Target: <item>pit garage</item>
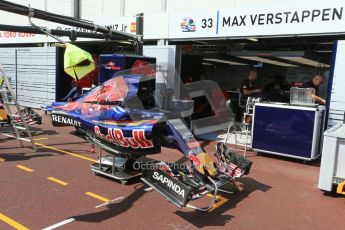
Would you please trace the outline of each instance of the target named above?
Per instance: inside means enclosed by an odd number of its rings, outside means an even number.
[[[170,16],[169,23],[169,44],[176,45],[181,48],[181,81],[186,84],[203,80],[212,80],[218,83],[229,103],[231,114],[237,122],[248,123],[245,117],[249,116],[253,120],[246,125],[245,139],[241,143],[257,152],[285,156],[310,161],[319,157],[322,150],[322,135],[325,130],[337,124],[343,123],[345,109],[343,105],[342,86],[339,82],[343,72],[342,67],[336,64],[342,59],[342,52],[344,33],[342,26],[344,22],[343,7],[340,2],[332,4],[317,4],[312,11],[304,1],[297,11],[291,5],[276,4],[268,4],[265,10],[256,10],[254,6],[232,10],[211,10],[198,13],[192,12],[177,12]],[[309,104],[303,100],[296,102],[294,96],[301,93],[298,88],[313,80],[315,76],[320,76],[322,84],[314,87],[319,98]],[[208,115],[213,114],[211,102],[201,98],[193,98],[196,105],[194,118],[201,118]],[[252,101],[247,101],[248,96],[243,95],[242,85],[253,70],[257,73],[257,78],[254,82],[255,89],[260,92],[253,96]],[[212,133],[213,138],[218,135]],[[305,127],[299,130],[300,125]],[[230,143],[236,143],[235,139]],[[296,121],[296,116],[300,121]]]
[[[252,69],[258,70],[258,87],[263,88],[277,76],[285,78],[287,82],[297,84],[310,79],[314,74],[322,74],[326,80],[319,93],[327,99],[321,118],[315,119],[319,105],[289,105],[290,99],[265,101],[271,108],[287,111],[279,114],[284,117],[279,119],[268,117],[274,113],[266,113],[267,120],[278,120],[278,124],[267,124],[262,120],[255,120],[255,107],[260,105],[266,109],[264,101],[254,102],[252,126],[241,126],[241,130],[252,136],[245,153],[239,152],[254,163],[249,175],[236,179],[237,190],[235,194],[218,194],[211,208],[206,212],[197,211],[186,207],[178,208],[138,178],[128,181],[125,185],[106,177],[93,175],[90,165],[98,162],[100,149],[77,136],[75,127],[53,127],[51,117],[38,110],[43,119],[43,125],[31,125],[37,150],[33,151],[28,144],[20,148],[17,140],[0,135],[0,229],[112,229],[116,228],[137,229],[201,229],[225,228],[244,229],[270,228],[275,229],[338,229],[344,213],[343,196],[319,192],[317,183],[320,163],[316,154],[308,156],[297,156],[283,150],[267,150],[265,155],[255,150],[253,145],[256,124],[266,124],[266,131],[279,135],[287,139],[294,135],[301,135],[310,145],[314,152],[319,151],[314,143],[322,143],[320,135],[326,124],[342,123],[341,113],[345,110],[337,98],[342,98],[341,89],[337,83],[342,72],[336,60],[341,61],[344,47],[343,34],[336,30],[331,35],[329,31],[318,34],[283,35],[275,34],[275,29],[268,36],[236,35],[220,39],[202,37],[192,38],[193,22],[200,25],[205,21],[205,27],[212,21],[214,26],[217,20],[210,20],[206,13],[200,17],[200,22],[189,12],[189,19],[185,20],[187,13],[177,12],[179,19],[171,22],[177,24],[177,28],[181,31],[181,22],[187,21],[188,31],[183,36],[167,38],[169,46],[165,45],[167,41],[158,41],[159,46],[151,47],[158,39],[147,38],[145,52],[156,58],[157,62],[161,60],[177,60],[173,63],[163,63],[160,72],[172,77],[182,76],[178,79],[166,79],[170,85],[180,85],[180,78],[184,85],[179,89],[204,80],[212,80],[218,83],[234,112],[230,117],[242,124],[242,116],[236,116],[236,108],[241,107],[240,89],[242,81]],[[342,11],[327,10],[323,7],[318,10],[301,11],[296,14],[273,13],[257,16],[256,23],[276,23],[280,16],[289,15],[299,21],[330,19],[338,17]],[[228,126],[219,133],[212,129],[195,136],[205,151],[211,154],[215,153],[215,146],[219,140],[218,135],[226,133]],[[162,147],[160,154],[150,155],[154,160],[181,163],[187,159],[176,149]],[[196,95],[194,112],[198,114],[195,118],[199,119],[212,114],[212,101]],[[228,26],[242,26],[248,16],[244,17],[239,9],[238,17],[224,20]],[[212,195],[205,195],[205,200],[196,200],[193,204],[201,207],[207,205]],[[294,117],[293,126],[280,126],[290,117]],[[313,133],[305,134],[302,130],[312,125]],[[294,109],[303,115],[287,113]],[[238,147],[239,143],[229,143],[229,146]],[[215,14],[211,11],[212,16],[220,17],[222,13]],[[264,136],[266,140],[276,138],[273,136]],[[294,127],[293,134],[287,127]],[[313,131],[318,126],[319,134]],[[181,92],[177,88],[172,94]],[[174,73],[168,71],[177,67]],[[309,163],[302,164],[301,159]]]

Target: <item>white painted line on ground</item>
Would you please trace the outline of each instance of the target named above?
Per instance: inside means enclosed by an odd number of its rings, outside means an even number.
[[[70,218],[68,219],[67,219],[63,221],[53,225],[45,228],[41,230],[50,230],[55,229],[59,227],[72,222],[76,220],[74,218]]]
[[[96,206],[95,208],[98,208],[112,203],[119,200],[123,199],[125,197],[119,197],[117,198],[116,198],[108,202],[106,202]]]
[[[144,191],[148,192],[153,190],[153,188],[151,187],[147,187],[149,188],[144,189]]]

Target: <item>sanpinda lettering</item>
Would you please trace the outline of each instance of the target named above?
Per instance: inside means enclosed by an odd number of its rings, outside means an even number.
[[[161,182],[161,183],[166,185],[168,188],[172,189],[172,190],[183,198],[184,198],[185,194],[185,190],[181,188],[178,184],[174,183],[173,180],[170,179],[163,175],[158,173],[159,172],[154,172],[152,177],[156,180]]]
[[[124,135],[121,129],[113,128],[108,128],[106,134],[102,133],[99,127],[95,125],[94,129],[96,136],[101,139],[116,145],[118,145],[122,147],[130,147],[135,149],[142,148],[151,148],[153,147],[153,143],[149,140],[146,139],[145,134],[145,130],[140,129],[132,131],[132,137],[124,137]]]
[[[63,124],[70,125],[74,126],[81,127],[81,123],[80,122],[68,117],[57,115],[52,115],[52,118],[53,122],[61,123]]]

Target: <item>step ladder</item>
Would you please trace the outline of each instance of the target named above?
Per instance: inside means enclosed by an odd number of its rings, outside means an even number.
[[[11,120],[10,126],[13,128],[15,135],[8,133],[1,132],[1,134],[10,137],[18,139],[21,147],[24,147],[23,141],[30,142],[35,152],[37,149],[28,125],[14,94],[14,92],[9,79],[6,75],[4,69],[0,64],[0,92],[2,100],[3,106]],[[25,137],[21,137],[21,133],[25,134]],[[19,120],[20,122],[16,122]]]

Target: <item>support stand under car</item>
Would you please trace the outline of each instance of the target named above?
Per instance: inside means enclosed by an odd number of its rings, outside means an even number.
[[[91,171],[93,171],[95,175],[101,175],[112,178],[119,181],[123,184],[127,183],[128,180],[139,177],[142,175],[141,165],[147,163],[154,163],[153,160],[143,157],[135,161],[131,159],[123,157],[123,154],[111,148],[108,148],[101,144],[97,144],[98,140],[95,139],[91,142],[98,147],[99,151],[98,152],[98,161],[91,165]],[[103,149],[113,154],[107,156],[103,156]]]

